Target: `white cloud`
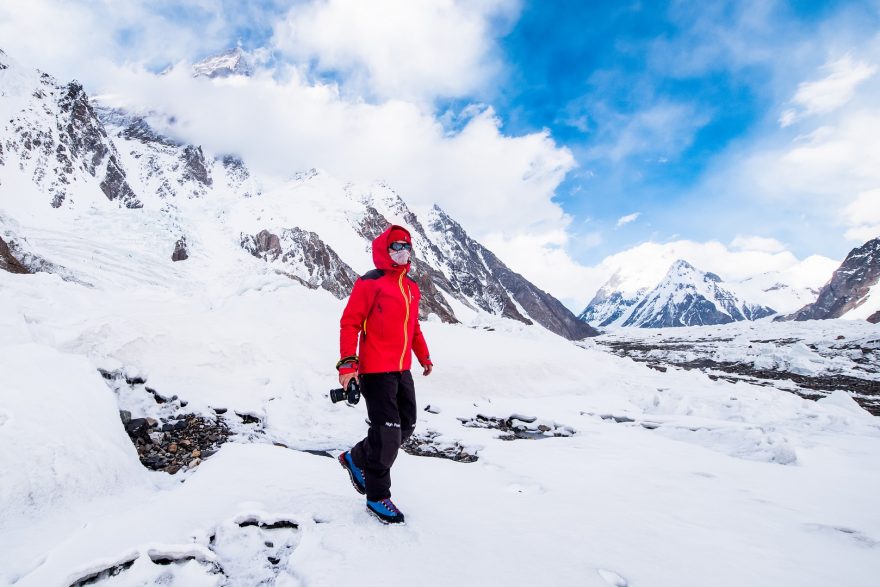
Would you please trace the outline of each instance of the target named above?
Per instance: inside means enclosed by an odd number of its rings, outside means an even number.
[[[843,57],[822,67],[823,71],[829,71],[827,76],[819,80],[800,83],[791,102],[797,107],[785,110],[779,120],[781,126],[786,127],[803,118],[814,115],[830,113],[842,107],[852,99],[858,87],[876,73],[878,67],[865,61],[856,61],[848,54]]]
[[[856,241],[863,242],[880,237],[880,188],[860,193],[854,201],[844,208],[842,215],[849,228],[845,234],[846,238]]]
[[[747,235],[737,235],[729,245],[737,250],[745,250],[760,251],[770,253],[778,253],[786,250],[786,246],[776,239],[772,238]]]
[[[636,212],[621,217],[617,220],[616,225],[618,228],[630,223],[638,219],[641,214],[640,212]]]
[[[327,0],[299,4],[291,8],[284,21],[276,26],[274,42],[279,50],[301,62],[315,60],[320,70],[343,72],[347,84],[353,84],[378,96],[415,99],[469,95],[491,85],[502,68],[495,42],[499,20],[510,21],[518,14],[518,0],[385,0]]]
[[[520,273],[539,287],[551,293],[574,312],[581,311],[593,293],[592,284],[601,279],[601,269],[586,266],[573,259],[566,249],[572,239],[565,228],[542,232],[502,234],[496,233],[487,235],[482,242],[509,266],[513,270]],[[583,237],[587,245],[597,245],[601,240],[599,233],[589,233]]]

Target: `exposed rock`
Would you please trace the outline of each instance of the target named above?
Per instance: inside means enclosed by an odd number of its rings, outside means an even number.
[[[19,261],[12,253],[7,243],[0,237],[0,269],[11,273],[20,274],[28,274],[32,273],[29,269],[19,262]]]
[[[187,145],[184,149],[182,156],[184,163],[183,179],[188,180],[192,180],[196,181],[204,186],[209,187],[214,185],[201,146]]]
[[[483,428],[500,430],[505,433],[497,438],[503,440],[526,439],[534,439],[552,437],[567,437],[575,434],[575,430],[571,427],[560,425],[554,422],[539,421],[534,417],[526,417],[516,414],[503,418],[488,416],[479,413],[473,418],[459,418],[463,426],[471,428]]]
[[[255,256],[271,263],[276,262],[281,265],[280,272],[312,289],[323,288],[342,300],[349,295],[357,278],[357,274],[345,262],[340,259],[336,252],[320,239],[316,233],[296,228],[281,229],[279,236],[265,229],[256,235],[241,235],[241,246]]]
[[[476,462],[479,457],[475,454],[469,453],[459,442],[440,442],[439,435],[436,431],[430,430],[425,433],[416,434],[412,436],[403,444],[401,448],[410,455],[440,458],[466,463]]]
[[[189,259],[186,237],[180,237],[175,244],[175,248],[171,258],[173,262],[182,261]]]
[[[430,226],[433,232],[443,235],[444,256],[448,261],[450,287],[485,310],[529,324],[533,320],[553,332],[571,340],[575,340],[597,335],[598,331],[575,317],[573,313],[551,295],[541,290],[521,275],[511,270],[490,251],[469,237],[462,227],[436,205],[431,212]],[[525,311],[528,317],[523,315],[519,308]]]
[[[101,165],[105,164],[104,175],[99,187],[109,200],[119,202],[128,208],[138,208],[142,206],[127,181],[125,173],[118,161],[118,155],[103,126],[91,105],[87,95],[80,84],[75,81],[68,84],[66,93],[59,101],[62,115],[68,115],[68,119],[59,118],[59,130],[62,130],[61,139],[71,160],[81,161],[86,171],[93,177],[98,177]],[[65,163],[67,155],[63,155]]]
[[[150,418],[133,418],[126,426],[126,431],[137,449],[142,464],[149,469],[162,471],[173,474],[182,469],[197,467],[202,461],[215,453],[217,448],[228,439],[230,432],[225,423],[219,418],[212,420],[192,414],[173,416],[170,421],[158,422]],[[152,421],[156,423],[150,433]]]
[[[127,208],[141,208],[142,205],[129,185],[124,171],[119,165],[115,156],[113,154],[108,160],[105,177],[100,184],[100,188],[107,198],[112,201],[115,200],[122,202]]]
[[[860,306],[868,300],[871,289],[880,282],[880,238],[875,238],[861,246],[853,249],[821,290],[816,301],[785,317],[784,319],[800,321],[806,320],[838,318]],[[870,315],[867,319],[874,324],[880,321],[880,311]]]

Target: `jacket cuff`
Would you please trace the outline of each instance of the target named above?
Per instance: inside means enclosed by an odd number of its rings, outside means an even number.
[[[419,359],[419,361],[422,366],[426,366],[429,365],[433,366],[430,356],[427,356],[423,359]]]
[[[359,361],[357,356],[349,356],[341,358],[337,363],[336,368],[340,374],[345,374],[353,372],[357,372],[358,366]]]

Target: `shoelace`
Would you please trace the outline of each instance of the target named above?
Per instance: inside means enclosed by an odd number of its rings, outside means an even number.
[[[379,501],[387,508],[391,511],[397,514],[401,513],[400,512],[396,507],[390,500],[391,499],[384,499]]]

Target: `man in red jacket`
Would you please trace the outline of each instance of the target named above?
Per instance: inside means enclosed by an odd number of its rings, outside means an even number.
[[[340,322],[340,359],[337,365],[340,382],[345,389],[352,377],[358,381],[366,403],[370,425],[367,437],[339,456],[340,464],[346,469],[356,490],[366,495],[368,511],[386,523],[402,523],[405,517],[390,499],[390,470],[401,444],[413,434],[416,423],[415,389],[411,373],[411,355],[414,351],[426,377],[432,370],[432,362],[418,322],[419,287],[408,275],[412,250],[410,233],[404,227],[392,225],[372,242],[372,254],[376,269],[368,272],[356,281]]]

